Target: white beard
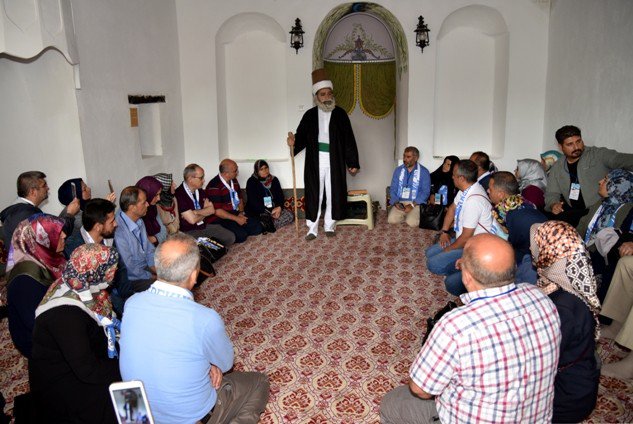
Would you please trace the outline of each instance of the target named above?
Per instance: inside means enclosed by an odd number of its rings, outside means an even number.
[[[317,107],[323,111],[325,112],[329,112],[333,111],[336,105],[336,103],[334,97],[333,97],[331,101],[327,101],[328,104],[319,101],[316,95],[314,97],[314,101]]]

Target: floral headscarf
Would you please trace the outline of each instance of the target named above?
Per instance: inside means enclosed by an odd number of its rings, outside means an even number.
[[[578,297],[586,304],[593,314],[596,321],[595,338],[599,338],[599,325],[597,317],[601,307],[597,294],[597,285],[589,255],[583,242],[576,230],[570,225],[561,221],[548,221],[541,224],[533,224],[530,230],[530,245],[533,261],[537,269],[538,277],[537,284],[547,295],[560,288]]]
[[[507,213],[513,210],[518,209],[526,208],[531,208],[536,209],[535,205],[530,202],[526,200],[520,195],[511,195],[502,200],[499,204],[494,207],[492,211],[493,216],[500,225],[502,229],[506,234],[509,232],[506,225],[506,219]]]
[[[538,186],[543,192],[546,188],[546,175],[540,162],[533,159],[523,159],[517,161],[519,189],[521,191],[530,185]]]
[[[16,265],[24,261],[30,261],[49,271],[54,280],[60,277],[66,260],[62,252],[56,252],[62,232],[66,222],[62,219],[51,215],[43,214],[35,214],[21,222],[13,233],[7,264],[7,272],[11,271]]]
[[[57,306],[70,305],[79,307],[99,324],[105,328],[108,339],[109,350],[114,350],[110,357],[116,356],[116,351],[114,351],[115,331],[120,326],[120,322],[113,316],[112,307],[107,289],[113,282],[118,265],[119,255],[116,249],[95,243],[83,245],[74,250],[67,263],[61,277],[51,285],[35,312],[36,317],[48,310]]]
[[[606,179],[607,197],[603,199],[601,206],[596,212],[585,235],[585,242],[588,243],[593,240],[599,231],[604,228],[613,227],[615,220],[615,216],[618,210],[623,204],[633,202],[633,173],[623,169],[614,169],[608,173]]]

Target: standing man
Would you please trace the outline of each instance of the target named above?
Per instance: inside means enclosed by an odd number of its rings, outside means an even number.
[[[312,72],[312,91],[316,105],[305,113],[295,134],[288,132],[287,144],[294,147],[294,156],[306,148],[306,156],[304,173],[306,218],[308,229],[306,240],[316,239],[318,232],[318,226],[324,194],[326,199],[326,208],[324,220],[324,229],[327,236],[335,236],[336,220],[346,219],[347,192],[346,170],[352,175],[356,174],[360,168],[356,143],[351,124],[345,110],[336,106],[333,94],[333,84],[327,77],[325,69],[318,69]]]
[[[389,212],[388,219],[388,223],[393,224],[399,224],[405,221],[411,227],[418,227],[420,218],[420,209],[419,205],[425,203],[429,197],[431,183],[430,174],[427,168],[418,163],[419,157],[419,149],[410,146],[404,149],[403,160],[403,164],[397,167],[394,171],[390,187],[390,203],[392,207]]]
[[[122,325],[120,344],[121,348],[120,367],[123,380],[142,380],[151,401],[152,412],[157,423],[169,424],[192,423],[257,423],[266,406],[269,395],[269,383],[266,375],[255,372],[228,372],[234,366],[234,350],[221,317],[216,311],[197,303],[191,291],[196,282],[200,264],[200,256],[196,241],[186,234],[178,233],[171,236],[156,249],[156,269],[158,278],[146,292],[135,294],[127,303]]]
[[[217,239],[227,248],[235,242],[235,237],[233,233],[219,225],[205,223],[205,219],[215,214],[216,211],[213,204],[207,197],[202,189],[205,179],[205,170],[197,164],[193,163],[186,166],[183,172],[183,183],[176,189],[174,194],[180,216],[180,231],[184,232],[194,237],[212,237]]]
[[[561,150],[565,157],[552,165],[549,171],[545,196],[545,211],[553,214],[552,218],[564,221],[576,227],[581,217],[587,214],[589,207],[601,199],[598,193],[599,181],[612,170],[619,168],[633,171],[633,154],[625,154],[606,148],[585,145],[579,128],[572,125],[566,125],[556,131],[555,136]]]
[[[234,234],[236,243],[244,242],[249,236],[262,234],[263,228],[258,219],[249,220],[244,211],[244,204],[239,183],[237,179],[238,171],[238,166],[236,162],[230,159],[223,159],[219,166],[219,174],[214,177],[208,184],[206,188],[206,195],[213,205],[215,209],[215,214],[208,217],[205,221],[209,223],[217,224]]]
[[[380,414],[382,424],[417,423],[497,423],[510,422],[543,423],[552,421],[554,394],[554,381],[557,371],[561,338],[560,319],[555,305],[539,288],[528,284],[515,284],[514,252],[509,244],[497,236],[485,234],[472,237],[466,244],[460,264],[467,293],[460,296],[464,305],[445,314],[436,325],[409,370],[409,385],[398,387],[386,394],[381,403]]]

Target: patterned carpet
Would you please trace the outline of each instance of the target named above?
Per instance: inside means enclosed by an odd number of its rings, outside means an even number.
[[[276,233],[258,237],[232,248],[230,254],[217,264],[218,277],[208,281],[195,293],[198,301],[215,309],[223,316],[230,336],[235,345],[237,370],[255,370],[267,373],[271,381],[271,395],[269,405],[262,419],[262,423],[378,423],[379,403],[385,392],[406,381],[408,368],[418,350],[426,319],[450,299],[439,278],[428,273],[424,265],[423,251],[430,243],[434,233],[401,226],[387,226],[385,213],[381,211],[375,230],[369,231],[364,227],[339,227],[336,238],[320,237],[310,242],[303,241],[304,227],[298,237],[293,226],[284,228]],[[589,422],[633,422],[633,382],[602,377],[598,405]],[[12,346],[4,319],[0,326],[0,389],[8,401],[7,410],[11,409],[14,396],[28,390],[26,363]],[[600,354],[606,363],[626,353],[612,343],[600,342]]]

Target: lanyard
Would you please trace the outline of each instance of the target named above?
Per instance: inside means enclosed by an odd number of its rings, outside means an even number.
[[[233,209],[234,210],[238,210],[239,200],[237,193],[234,188],[234,183],[232,179],[230,187],[227,182],[223,179],[221,175],[219,175],[221,181],[224,185],[229,191],[229,193]]]
[[[197,189],[195,192],[195,197],[194,195],[189,188],[187,184],[183,180],[183,186],[185,190],[188,195],[192,200],[194,203],[194,209],[197,210],[201,209],[200,204],[198,199],[199,195],[199,193]]]
[[[495,295],[489,296],[483,296],[472,299],[469,303],[469,304],[479,300],[488,299],[489,299],[497,297],[508,294],[516,290],[517,288],[516,286],[511,289],[505,292],[499,293]]]
[[[456,233],[459,232],[460,227],[459,224],[460,217],[462,208],[465,201],[468,193],[470,190],[474,185],[474,184],[467,189],[462,193],[462,196],[456,206],[455,219],[454,229]]]

